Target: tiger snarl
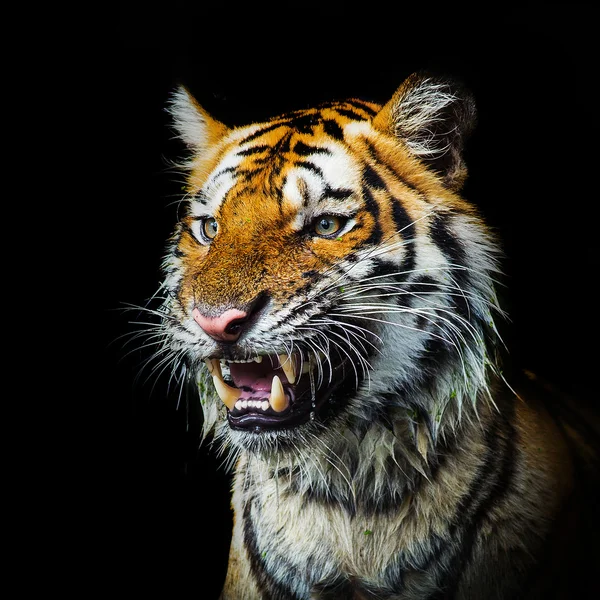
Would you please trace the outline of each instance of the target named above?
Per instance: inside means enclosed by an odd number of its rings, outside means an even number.
[[[466,177],[462,147],[476,120],[471,95],[453,82],[424,75],[412,75],[384,106],[354,99],[291,112],[262,123],[232,129],[213,119],[183,87],[174,94],[169,108],[180,137],[188,146],[186,210],[174,233],[165,258],[161,333],[166,360],[197,384],[204,412],[204,436],[214,436],[235,466],[233,501],[235,523],[223,599],[394,598],[547,598],[564,590],[545,575],[567,559],[550,548],[561,528],[570,533],[568,520],[585,514],[573,504],[581,492],[579,473],[596,459],[588,446],[584,466],[573,458],[573,443],[556,411],[549,411],[535,394],[511,388],[502,378],[498,357],[500,309],[495,290],[501,252],[497,240],[475,208],[459,195]]]

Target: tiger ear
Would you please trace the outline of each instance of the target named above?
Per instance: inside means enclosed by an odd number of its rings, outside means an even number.
[[[452,189],[459,190],[466,179],[467,171],[462,154],[465,139],[474,127],[476,116],[475,104],[472,96],[455,83],[445,79],[418,74],[413,74],[404,81],[387,104],[383,107],[373,120],[373,125],[376,129],[393,135],[402,140],[409,150],[431,168],[441,175],[446,185]]]
[[[222,138],[229,131],[228,127],[210,116],[208,112],[204,110],[191,94],[184,86],[179,86],[171,96],[167,110],[173,118],[173,122],[179,138],[191,149],[199,154]]]

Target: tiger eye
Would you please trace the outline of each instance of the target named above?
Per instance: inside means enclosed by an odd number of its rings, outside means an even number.
[[[218,224],[216,220],[212,217],[203,220],[202,230],[205,236],[209,239],[214,239],[218,232]]]
[[[314,226],[314,232],[320,236],[329,236],[333,235],[342,229],[344,222],[343,218],[333,215],[324,215],[326,216],[319,217]]]

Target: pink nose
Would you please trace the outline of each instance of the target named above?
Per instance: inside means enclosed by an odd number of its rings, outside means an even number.
[[[235,309],[229,309],[215,317],[209,317],[202,315],[196,307],[192,313],[193,317],[196,322],[209,336],[218,341],[225,341],[230,342],[237,341],[242,332],[244,323],[248,316],[248,313]]]

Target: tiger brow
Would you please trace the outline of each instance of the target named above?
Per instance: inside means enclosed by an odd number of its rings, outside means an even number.
[[[317,199],[317,203],[328,199],[342,201],[349,199],[354,194],[353,190],[345,188],[333,188],[328,185],[327,184]],[[300,179],[297,183],[298,189],[303,199],[303,203],[306,207],[311,200],[310,193],[308,186],[304,180]]]
[[[201,204],[206,205],[209,199],[204,190],[200,190],[194,195],[193,200]]]
[[[354,193],[354,191],[350,189],[344,188],[335,189],[328,186],[323,190],[319,200],[330,199],[342,201],[349,199]]]

